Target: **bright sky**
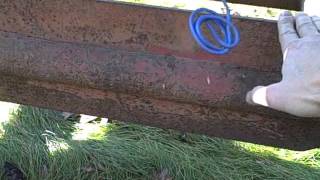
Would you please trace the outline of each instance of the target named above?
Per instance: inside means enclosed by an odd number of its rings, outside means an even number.
[[[304,7],[304,11],[308,13],[310,15],[315,15],[320,16],[320,1],[318,0],[305,0]]]

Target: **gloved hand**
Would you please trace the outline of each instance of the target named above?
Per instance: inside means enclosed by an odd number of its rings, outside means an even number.
[[[248,103],[256,105],[261,105],[302,117],[320,117],[320,32],[320,17],[311,17],[303,13],[299,13],[294,17],[290,12],[285,12],[280,15],[278,23],[279,37],[283,54],[282,79],[280,82],[266,86],[261,86],[255,87],[252,91],[248,92],[246,99]]]

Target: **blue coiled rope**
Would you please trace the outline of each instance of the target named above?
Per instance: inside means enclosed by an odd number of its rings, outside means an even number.
[[[205,8],[201,8],[194,11],[189,18],[189,27],[192,34],[194,38],[201,47],[206,51],[212,54],[216,54],[221,55],[228,53],[231,49],[238,45],[240,41],[240,35],[239,31],[236,26],[232,22],[232,20],[229,7],[228,6],[226,0],[222,0],[222,1],[226,8],[226,17],[211,10]],[[210,34],[211,34],[213,39],[216,41],[217,46],[205,36],[201,28],[204,23],[209,30]],[[220,36],[217,30],[211,23],[215,23],[217,28],[221,31]]]

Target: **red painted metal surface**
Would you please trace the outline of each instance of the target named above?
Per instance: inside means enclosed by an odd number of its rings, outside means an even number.
[[[242,40],[239,46],[226,56],[214,56],[201,51],[192,38],[187,27],[189,12],[134,6],[112,3],[98,3],[92,0],[52,0],[24,1],[0,1],[0,99],[3,100],[73,112],[104,116],[120,120],[202,134],[263,144],[302,150],[320,146],[320,122],[310,119],[301,119],[261,107],[251,107],[244,102],[246,92],[256,85],[266,84],[280,80],[281,55],[277,37],[276,23],[272,22],[243,19],[234,19],[241,31]]]

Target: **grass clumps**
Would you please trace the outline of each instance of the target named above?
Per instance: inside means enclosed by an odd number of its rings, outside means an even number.
[[[24,106],[21,106],[13,115],[10,121],[2,124],[3,134],[0,138],[0,174],[4,174],[2,166],[7,162],[13,163],[30,179],[198,179],[320,179],[320,150],[309,151],[301,153],[273,148],[218,139],[199,135],[183,134],[173,131],[122,123],[118,122],[106,125],[97,121],[88,123],[65,121],[59,112]]]

